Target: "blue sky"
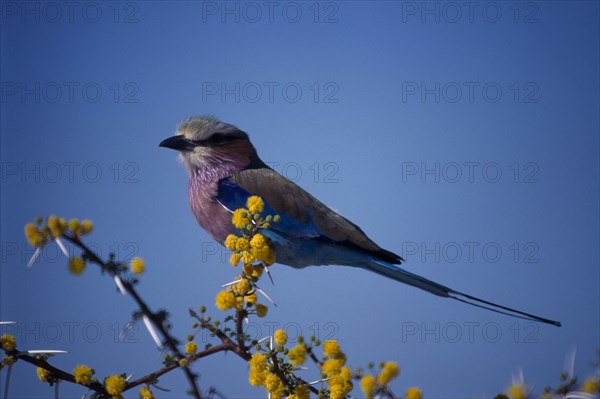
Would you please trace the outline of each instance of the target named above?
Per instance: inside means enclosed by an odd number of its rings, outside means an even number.
[[[158,1],[58,3],[2,1],[1,6],[1,264],[1,319],[18,322],[2,331],[14,333],[22,349],[66,348],[71,354],[53,359],[56,365],[69,370],[82,361],[95,368],[99,377],[128,371],[138,377],[160,367],[160,355],[141,324],[121,343],[116,338],[135,308],[131,299],[116,294],[113,282],[90,267],[80,278],[67,273],[66,261],[52,244],[31,271],[24,267],[31,255],[22,228],[37,216],[50,214],[93,219],[96,229],[89,239],[105,258],[113,250],[123,260],[142,255],[148,266],[139,291],[152,307],[169,309],[175,334],[183,338],[191,331],[187,309],[206,304],[215,317],[214,294],[237,273],[226,263],[226,254],[196,225],[187,203],[187,177],[174,152],[157,147],[183,119],[195,114],[213,114],[248,132],[262,159],[362,227],[381,246],[405,256],[409,270],[470,294],[564,322],[561,329],[510,318],[435,297],[359,269],[317,266],[298,271],[278,264],[271,269],[277,284],[267,289],[280,305],[251,326],[260,338],[277,327],[340,341],[352,367],[363,367],[370,361],[396,360],[403,371],[393,386],[398,394],[414,384],[423,388],[427,397],[492,397],[509,385],[512,375],[523,369],[526,383],[539,389],[556,381],[568,352],[577,347],[576,372],[583,378],[596,372],[591,364],[599,346],[599,58],[598,2],[332,2],[177,2]],[[246,365],[230,354],[206,359],[195,366],[204,389],[214,385],[229,398],[263,397],[263,390],[247,386]],[[34,367],[19,363],[13,371],[12,398],[48,397],[51,389],[36,380]],[[174,372],[160,381],[177,398],[185,395],[184,377]],[[60,390],[77,398],[83,390],[65,384]]]

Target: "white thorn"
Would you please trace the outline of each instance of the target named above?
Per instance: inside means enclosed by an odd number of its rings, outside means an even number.
[[[0,321],[0,325],[5,325],[16,324],[16,322],[12,321]]]
[[[237,283],[242,280],[240,279],[233,281],[225,284],[221,286],[223,288]]]
[[[61,237],[56,237],[55,240],[61,250],[66,257],[70,256],[69,255],[68,252],[61,239],[59,238]]]
[[[257,286],[256,285],[256,290],[260,293],[269,301],[276,307],[277,307],[277,304],[261,289]]]
[[[163,345],[150,320],[147,315],[143,315],[142,319],[151,336],[158,347],[162,349]]]
[[[68,352],[63,350],[27,350],[26,353],[31,354],[68,354]]]
[[[37,246],[36,250],[32,256],[32,257],[28,263],[27,265],[27,269],[31,269],[33,265],[41,253],[41,248]]]
[[[117,275],[115,275],[114,278],[115,283],[117,286],[122,295],[126,295],[127,293],[127,292],[122,282],[121,278]]]
[[[314,385],[320,383],[325,382],[332,379],[331,376],[330,378],[326,378],[324,379],[318,380],[311,382],[310,382],[306,385]]]

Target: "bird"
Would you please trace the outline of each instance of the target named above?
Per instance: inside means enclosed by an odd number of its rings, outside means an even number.
[[[213,239],[222,244],[229,234],[236,234],[237,229],[232,223],[232,213],[237,209],[244,207],[249,196],[258,196],[263,200],[266,214],[278,214],[281,220],[261,232],[270,239],[277,263],[299,268],[316,265],[345,265],[365,269],[444,298],[449,298],[491,311],[560,327],[561,323],[475,297],[430,280],[408,271],[399,266],[404,260],[401,256],[382,248],[369,238],[361,228],[270,167],[261,160],[247,133],[233,125],[222,121],[213,116],[201,115],[191,117],[178,125],[175,135],[160,142],[159,146],[179,151],[180,160],[189,173],[188,198],[192,212],[198,223]]]

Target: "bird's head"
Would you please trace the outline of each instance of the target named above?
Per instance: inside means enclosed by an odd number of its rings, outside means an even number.
[[[235,172],[241,170],[258,161],[257,154],[246,133],[236,127],[209,116],[194,116],[183,122],[177,127],[177,134],[162,141],[159,146],[173,149],[180,152],[180,159],[191,174],[198,171],[228,170]]]

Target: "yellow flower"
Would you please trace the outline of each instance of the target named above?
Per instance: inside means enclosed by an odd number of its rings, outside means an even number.
[[[283,387],[281,382],[278,376],[272,373],[267,373],[264,384],[266,389],[271,395],[271,397],[281,397],[283,393]]]
[[[417,387],[411,387],[406,390],[405,395],[407,399],[421,399],[422,397],[422,390]]]
[[[274,336],[274,341],[276,345],[280,345],[282,346],[286,344],[287,340],[287,335],[285,331],[281,329],[279,329],[275,331]]]
[[[256,293],[252,293],[252,294],[245,296],[245,299],[246,303],[251,304],[255,304],[257,300],[257,296]]]
[[[250,212],[250,213],[254,214],[255,213],[259,213],[263,212],[264,208],[264,203],[262,199],[260,197],[256,196],[252,196],[248,198],[247,203],[247,207]]]
[[[508,396],[513,399],[526,399],[528,395],[528,392],[526,387],[521,383],[517,383],[512,385],[508,388]]]
[[[372,375],[368,374],[366,374],[361,378],[360,382],[360,386],[362,391],[365,395],[366,398],[371,399],[375,390],[377,383],[375,379]]]
[[[324,355],[329,357],[330,358],[336,358],[339,356],[340,352],[340,347],[338,341],[334,340],[327,340],[323,342],[323,351]]]
[[[256,304],[255,306],[258,317],[260,317],[261,318],[266,316],[268,311],[268,307],[262,304]]]
[[[143,387],[139,389],[139,398],[142,399],[154,399],[154,396],[151,390],[146,386]]]
[[[239,263],[242,258],[242,255],[238,253],[232,253],[230,259],[230,264],[235,267]]]
[[[79,257],[74,257],[70,259],[69,258],[68,268],[71,273],[75,275],[79,275],[84,271],[85,267],[85,263],[83,259]]]
[[[244,251],[242,254],[242,259],[245,264],[249,264],[255,261],[256,259],[252,253],[248,251]]]
[[[90,383],[92,376],[94,373],[94,371],[86,365],[78,365],[74,368],[73,372],[75,379],[76,382],[82,384],[87,385]]]
[[[260,386],[264,385],[267,372],[266,368],[267,366],[267,359],[265,355],[261,353],[255,353],[248,362],[250,367],[249,378],[249,383],[254,386]]]
[[[81,235],[84,235],[90,233],[93,229],[93,222],[90,220],[86,219],[81,222],[79,230]]]
[[[377,378],[378,384],[384,385],[390,382],[394,378],[398,376],[399,372],[399,368],[396,362],[389,361],[385,363],[380,373]]]
[[[238,294],[242,295],[246,294],[249,290],[250,288],[250,284],[248,280],[244,278],[242,278],[235,286],[235,292]]]
[[[296,398],[297,399],[309,399],[309,389],[304,385],[297,385],[294,390],[294,394]]]
[[[62,236],[64,232],[66,229],[67,225],[66,221],[62,218],[58,218],[56,215],[52,215],[48,217],[47,221],[47,225],[50,232],[52,236],[56,238]]]
[[[325,361],[322,366],[322,372],[327,375],[327,377],[335,376],[341,372],[342,362],[339,360],[335,359],[331,359],[326,361]]]
[[[266,237],[260,233],[256,233],[252,238],[250,242],[251,247],[253,248],[257,248],[261,247],[266,246],[268,245],[268,241]]]
[[[246,227],[246,225],[250,224],[251,222],[248,213],[248,211],[244,209],[238,209],[234,211],[232,219],[232,223],[238,228],[242,229]]]
[[[250,385],[257,386],[263,386],[265,382],[266,372],[267,371],[260,371],[251,369],[249,373],[249,381]]]
[[[38,379],[43,382],[45,382],[49,381],[52,377],[52,373],[44,368],[38,367],[36,371]]]
[[[226,238],[224,244],[227,249],[231,250],[235,250],[235,246],[238,238],[237,236],[233,234],[229,234]]]
[[[224,311],[233,308],[236,304],[236,299],[232,292],[228,290],[225,290],[218,293],[215,299],[215,304],[219,309]]]
[[[6,352],[11,351],[15,349],[16,347],[16,340],[14,336],[10,334],[3,334],[0,338],[0,345]]]
[[[46,241],[46,237],[43,232],[39,230],[37,226],[33,224],[27,224],[25,227],[25,234],[28,241],[33,247],[38,247]]]
[[[106,390],[111,396],[115,397],[119,397],[125,388],[126,387],[126,383],[123,377],[119,375],[113,375],[105,378],[105,384]]]
[[[262,276],[263,268],[261,265],[254,266],[254,265],[245,264],[243,268],[243,272],[248,276],[253,278],[258,279]]]
[[[587,393],[592,394],[599,393],[600,391],[600,382],[599,378],[591,377],[584,382],[582,386],[582,390]]]
[[[192,341],[189,342],[187,342],[185,346],[185,350],[186,354],[191,355],[197,352],[197,346],[196,342]]]
[[[78,234],[79,226],[80,228],[79,220],[75,218],[69,220],[68,225],[69,229],[75,234]]]
[[[134,274],[138,274],[139,275],[143,273],[145,269],[145,263],[142,258],[138,257],[136,257],[131,260],[130,264],[131,270]]]
[[[296,346],[289,350],[287,355],[290,362],[291,363],[295,366],[299,366],[303,364],[306,360],[307,353],[306,350],[305,346],[301,344],[296,345]]]
[[[248,249],[250,245],[250,244],[248,239],[243,237],[238,237],[235,244],[235,250],[238,251],[244,251]]]
[[[2,363],[7,366],[10,366],[14,364],[16,360],[15,361],[15,357],[11,356],[6,356],[2,359]]]

